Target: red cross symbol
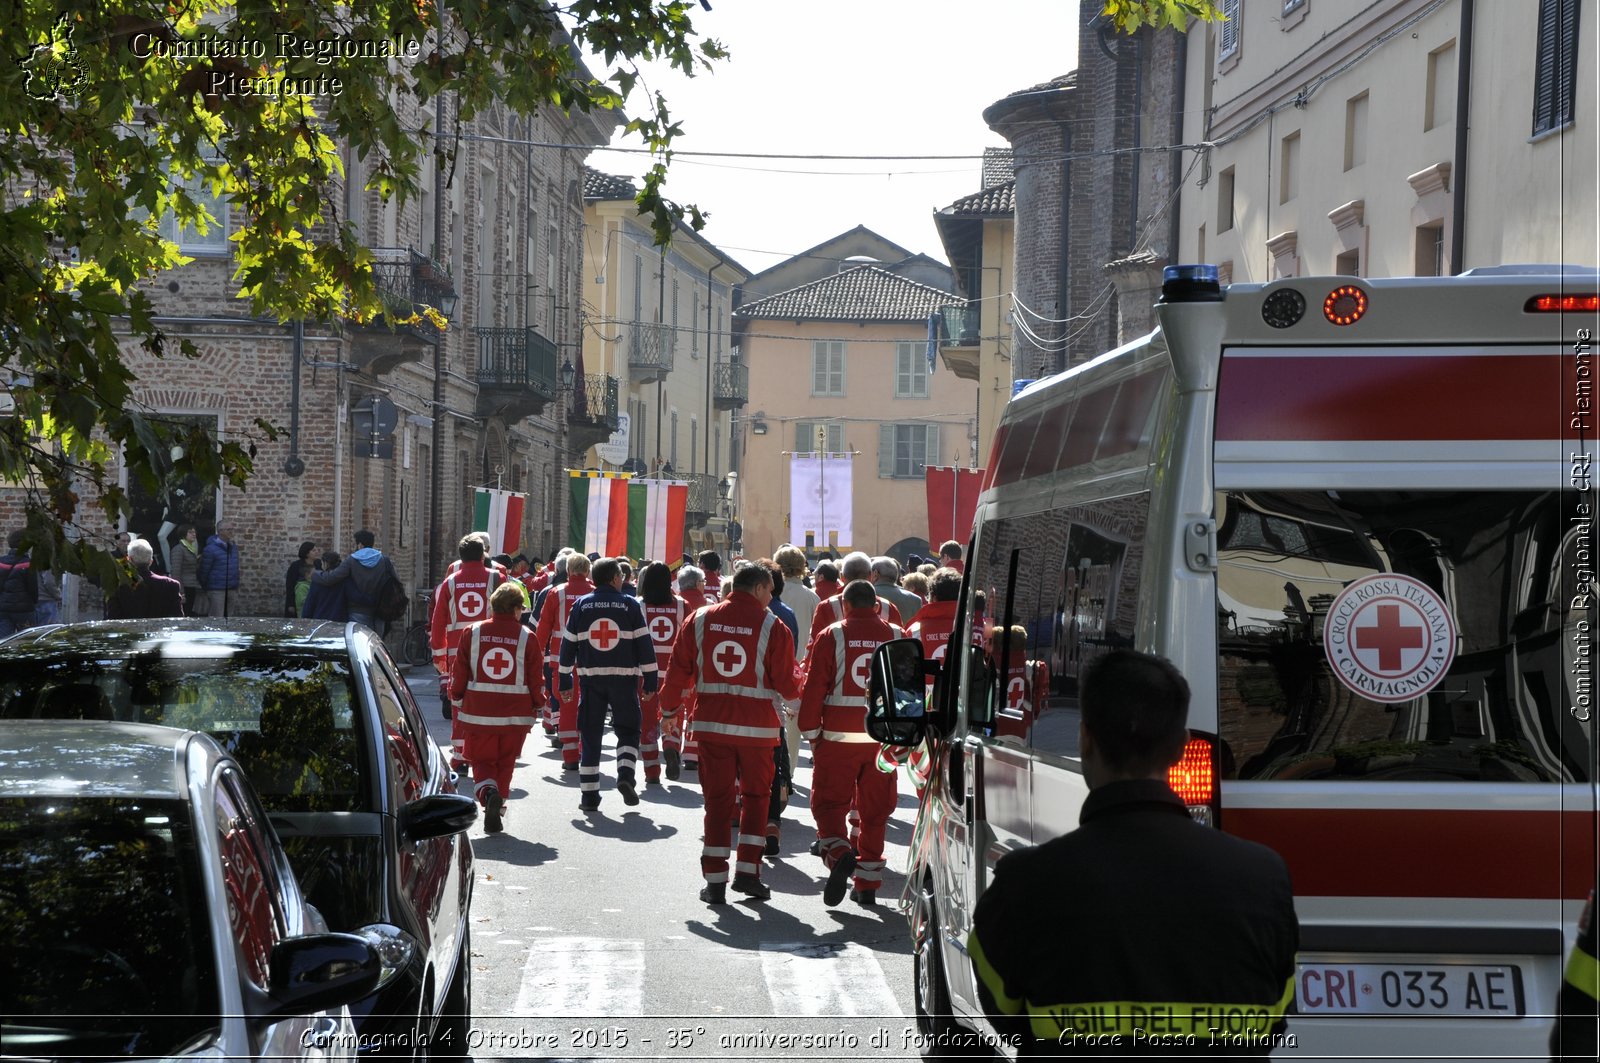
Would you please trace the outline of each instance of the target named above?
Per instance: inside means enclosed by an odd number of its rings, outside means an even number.
[[[1378,671],[1392,672],[1402,670],[1402,651],[1406,649],[1423,649],[1425,642],[1424,627],[1404,625],[1401,621],[1399,604],[1378,604],[1376,608],[1378,618],[1375,626],[1355,628],[1354,643],[1357,649],[1378,649]]]
[[[871,666],[871,654],[862,654],[853,664],[851,670],[851,677],[855,684],[863,690],[867,690]]]
[[[500,680],[506,678],[513,671],[515,664],[512,654],[507,650],[501,647],[496,647],[489,650],[482,658],[482,668],[487,677],[494,680]]]
[[[620,640],[620,630],[617,624],[609,619],[603,617],[593,623],[589,630],[589,641],[601,651],[607,651]]]
[[[665,615],[658,615],[651,620],[649,625],[652,637],[655,642],[664,644],[672,641],[675,633],[675,622],[673,618]]]
[[[457,604],[462,616],[470,618],[481,615],[484,609],[485,600],[483,595],[475,590],[469,590],[460,594],[457,599]]]
[[[731,640],[720,642],[715,648],[712,655],[713,663],[719,673],[726,678],[731,678],[740,674],[744,669],[746,661],[746,652],[743,646]]]
[[[1027,683],[1022,676],[1012,676],[1008,682],[1007,687],[1007,708],[1015,708],[1026,704]]]

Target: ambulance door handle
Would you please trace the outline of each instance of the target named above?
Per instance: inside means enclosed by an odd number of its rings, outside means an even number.
[[[1183,538],[1185,563],[1190,570],[1201,573],[1212,573],[1217,571],[1217,526],[1215,521],[1210,519],[1191,519],[1186,522]]]

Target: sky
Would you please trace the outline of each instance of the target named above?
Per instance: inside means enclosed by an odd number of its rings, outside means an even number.
[[[663,93],[684,131],[676,150],[821,155],[963,155],[969,158],[906,162],[674,157],[666,190],[670,199],[695,203],[710,214],[703,236],[754,274],[861,224],[911,251],[947,261],[931,216],[934,211],[979,190],[982,149],[1007,144],[981,120],[982,110],[1008,94],[1049,80],[1076,67],[1077,3],[1072,0],[812,0],[711,0],[711,12],[696,6],[692,18],[699,34],[719,40],[732,54],[712,72],[688,79],[668,69],[646,68],[648,89]],[[602,150],[591,154],[587,164],[606,173],[636,177],[648,170],[650,157]],[[612,144],[638,148],[639,141],[618,136]]]

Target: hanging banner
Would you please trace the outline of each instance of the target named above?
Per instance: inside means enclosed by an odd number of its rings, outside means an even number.
[[[943,542],[955,540],[965,547],[969,541],[978,498],[981,492],[983,469],[927,466],[925,471],[928,514],[928,543],[935,551]]]
[[[571,491],[571,515],[569,519],[569,545],[585,553],[597,553],[607,557],[627,556],[633,559],[679,560],[683,550],[688,492],[687,482],[631,478],[630,474],[605,473],[583,470],[569,472]]]
[[[478,487],[475,491],[474,524],[472,529],[488,533],[490,540],[490,555],[515,553],[520,546],[526,494]]]
[[[848,453],[831,454],[795,453],[791,457],[790,494],[790,537],[798,545],[806,544],[808,536],[816,549],[848,550],[853,542],[852,454]]]

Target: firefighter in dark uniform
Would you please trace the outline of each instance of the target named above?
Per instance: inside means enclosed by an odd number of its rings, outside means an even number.
[[[1568,959],[1558,1007],[1557,1022],[1552,1031],[1550,1046],[1552,1061],[1562,1063],[1597,1059],[1597,1043],[1600,1039],[1600,962],[1600,953],[1597,948],[1596,913],[1596,895],[1592,891],[1579,923],[1578,935]]]
[[[968,943],[986,1012],[1000,1034],[1017,1041],[1021,1055],[1075,1057],[1127,1054],[1225,1059],[1266,1056],[1273,1046],[1284,1046],[1285,1012],[1293,997],[1298,928],[1288,870],[1276,852],[1195,822],[1166,781],[1167,769],[1180,758],[1187,736],[1188,684],[1169,661],[1129,650],[1115,650],[1098,660],[1082,678],[1080,744],[1084,777],[1091,791],[1081,810],[1079,828],[1050,842],[1004,857],[976,907]]]
[[[580,739],[580,809],[593,812],[600,806],[599,769],[605,722],[609,710],[617,740],[617,789],[628,806],[638,805],[636,770],[641,730],[640,685],[647,695],[655,693],[659,678],[654,647],[639,600],[621,593],[622,573],[618,560],[607,558],[593,563],[594,591],[577,599],[569,615],[560,649],[561,690],[569,690],[576,673],[579,695],[577,714]]]

